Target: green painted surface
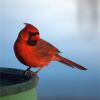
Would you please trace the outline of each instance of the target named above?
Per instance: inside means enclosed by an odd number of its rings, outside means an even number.
[[[34,88],[32,89],[31,89],[27,91],[15,94],[6,96],[0,97],[0,100],[37,100],[36,89]]]

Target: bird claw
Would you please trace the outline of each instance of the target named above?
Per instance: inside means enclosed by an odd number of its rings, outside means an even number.
[[[31,78],[32,77],[32,73],[34,72],[31,71],[25,71],[24,74],[26,76],[29,78]]]
[[[35,76],[37,76],[38,73],[37,72],[33,72],[31,73]]]
[[[37,72],[29,71],[25,71],[24,74],[26,77],[31,78],[33,76],[39,76],[37,75],[38,73]]]
[[[39,72],[32,72],[33,76],[36,76],[39,80],[38,73]]]

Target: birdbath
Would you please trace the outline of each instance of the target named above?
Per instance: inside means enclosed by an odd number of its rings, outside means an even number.
[[[38,77],[34,75],[30,78],[29,77],[24,75],[23,73],[25,72],[22,70],[7,68],[0,68],[0,100],[37,100],[36,88],[38,81]]]

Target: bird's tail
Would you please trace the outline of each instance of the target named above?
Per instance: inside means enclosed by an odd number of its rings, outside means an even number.
[[[59,59],[58,61],[69,66],[73,68],[75,67],[81,70],[88,70],[86,68],[70,60],[68,60],[68,59],[63,57],[59,55],[55,56]]]

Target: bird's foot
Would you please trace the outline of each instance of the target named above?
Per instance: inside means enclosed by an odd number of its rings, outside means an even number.
[[[37,71],[35,72],[28,70],[30,71],[25,71],[24,74],[26,77],[31,78],[33,76],[37,76],[38,78],[38,72]]]
[[[33,76],[33,72],[29,70],[26,70],[24,73],[25,76],[29,78],[31,78]]]
[[[33,72],[31,73],[35,76],[38,76],[38,73],[37,72]]]
[[[32,73],[34,77],[35,75],[39,80],[38,72],[37,71]]]

